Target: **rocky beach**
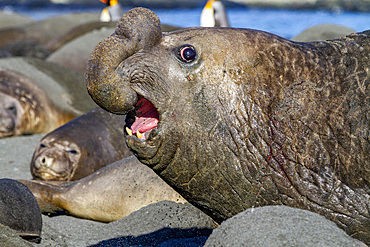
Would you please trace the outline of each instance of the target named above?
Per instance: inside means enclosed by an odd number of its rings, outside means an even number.
[[[189,203],[183,204],[167,201],[162,201],[145,207],[120,220],[109,223],[104,223],[72,217],[67,215],[50,216],[42,215],[42,226],[41,243],[31,243],[20,238],[15,231],[3,225],[0,225],[0,245],[4,247],[25,246],[45,247],[50,246],[65,247],[69,246],[82,247],[88,246],[117,247],[122,246],[126,247],[133,246],[158,246],[165,247],[180,246],[187,247],[210,246],[299,246],[330,246],[334,247],[343,246],[364,247],[365,245],[347,235],[333,223],[321,216],[304,210],[295,210],[285,207],[270,207],[249,210],[223,223],[219,226],[209,217]],[[32,135],[0,139],[0,161],[1,169],[0,178],[25,179],[32,179],[29,168],[31,158],[35,148],[44,135]]]
[[[41,243],[32,243],[20,238],[16,232],[8,227],[0,224],[0,246],[353,246],[361,247],[367,246],[361,242],[351,237],[324,217],[306,210],[294,209],[286,206],[267,206],[267,207],[251,208],[219,224],[197,208],[188,203],[182,204],[166,200],[146,206],[122,219],[108,224],[74,217],[65,214],[60,215],[42,215]],[[99,41],[114,31],[112,23],[104,25],[97,23],[98,14],[76,14],[56,17],[53,20],[37,22],[23,16],[13,16],[10,18],[0,13],[0,20],[9,20],[7,22],[0,21],[1,35],[9,34],[8,40],[0,36],[0,44],[13,44],[25,39],[27,46],[36,43],[38,48],[46,48],[48,53],[40,53],[45,64],[37,61],[39,53],[31,55],[37,60],[13,58],[16,46],[2,50],[3,58],[0,59],[0,66],[11,67],[14,64],[18,72],[23,70],[29,72],[32,79],[46,83],[47,80],[54,81],[60,80],[54,76],[67,75],[56,67],[47,67],[46,63],[54,63],[73,72],[73,78],[79,78],[84,88],[83,75],[85,64],[92,50]],[[37,145],[45,134],[14,136],[0,139],[0,178],[31,180],[30,162]],[[88,97],[85,89],[78,88],[82,96],[62,91],[61,95],[68,108],[78,109],[80,114],[94,106],[92,104],[84,102],[83,109],[75,106],[83,102],[83,97]],[[343,31],[333,35],[347,34],[353,31],[339,27]],[[177,28],[172,26],[161,26],[168,32]],[[7,28],[16,28],[10,34],[5,32]],[[190,1],[189,4],[199,5],[199,1]],[[255,7],[268,1],[257,1]],[[359,1],[362,4],[369,4],[367,0]],[[333,26],[325,26],[325,29],[332,29]],[[301,38],[305,41],[313,36]],[[35,35],[36,32],[41,32],[41,36]],[[46,35],[55,30],[53,35]],[[84,4],[83,0],[75,1]],[[81,97],[81,102],[75,99]],[[73,22],[75,25],[65,23]],[[279,1],[282,4],[287,1]],[[80,30],[76,36],[76,30]],[[41,29],[47,30],[42,33]],[[30,46],[32,51],[36,50]],[[31,72],[31,68],[36,68]]]

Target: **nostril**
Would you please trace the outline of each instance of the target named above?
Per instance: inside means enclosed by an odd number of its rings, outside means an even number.
[[[49,158],[45,156],[43,156],[39,158],[39,162],[38,162],[40,167],[47,167],[51,166],[52,162],[53,161]]]

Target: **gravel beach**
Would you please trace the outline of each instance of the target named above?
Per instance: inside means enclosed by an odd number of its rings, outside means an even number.
[[[198,209],[188,203],[183,204],[167,201],[163,201],[146,206],[122,219],[111,223],[104,223],[63,215],[54,216],[42,215],[42,226],[41,243],[31,243],[21,239],[15,231],[0,224],[0,246],[77,246],[166,246],[284,246],[367,246],[349,236],[332,222],[317,214],[308,211],[290,208],[285,206],[271,206],[260,208],[251,208],[223,222],[220,226],[209,217]],[[30,168],[30,162],[35,148],[44,135],[28,135],[0,139],[0,178],[21,179],[32,179]],[[86,36],[92,45],[96,43],[90,36]],[[88,42],[84,42],[85,48]],[[107,31],[101,29],[102,33]]]
[[[188,203],[183,204],[167,201],[162,201],[145,207],[120,220],[108,224],[62,215],[50,217],[43,214],[42,240],[40,244],[28,242],[20,238],[14,230],[0,225],[0,246],[73,246],[77,247],[92,246],[160,246],[164,247],[177,246],[294,246],[353,246],[364,247],[365,245],[347,235],[347,234],[322,216],[303,210],[295,209],[283,206],[267,207],[256,210],[250,209],[224,222],[213,232],[217,225],[212,219]],[[32,179],[29,165],[34,149],[44,135],[32,135],[0,139],[0,178],[25,179]]]
[[[156,246],[160,245],[165,246],[202,246],[216,225],[210,218],[194,207],[189,204],[182,204],[166,201],[144,207],[121,220],[107,224],[63,215],[51,217],[43,215],[42,240],[40,244],[31,244],[35,246],[88,246],[92,245],[101,246]],[[32,155],[37,144],[44,135],[32,135],[0,139],[0,178],[25,179],[32,179],[29,166]],[[0,226],[0,246],[30,245],[29,243],[14,235],[14,231]]]

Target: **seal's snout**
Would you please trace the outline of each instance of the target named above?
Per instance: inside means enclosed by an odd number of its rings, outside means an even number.
[[[3,137],[1,133],[5,133],[11,132],[14,131],[15,127],[16,127],[15,123],[14,118],[7,116],[1,116],[1,112],[0,114],[0,137]],[[5,134],[4,135],[5,138]]]
[[[162,35],[160,20],[151,10],[143,8],[134,8],[123,15],[117,25],[114,34],[106,38],[97,45],[88,62],[85,74],[87,87],[89,94],[96,103],[103,108],[114,113],[124,114],[133,109],[138,99],[136,92],[131,88],[129,76],[123,77],[121,70],[124,69],[123,66],[119,66],[124,60],[141,50],[153,47],[160,42]]]
[[[43,155],[42,155],[38,157],[35,162],[35,167],[39,169],[41,168],[45,168],[52,167],[53,165],[53,159],[50,157]]]
[[[134,8],[129,11],[124,15],[121,18],[117,24],[114,36],[115,35],[122,38],[128,38],[133,42],[139,45],[140,49],[153,47],[155,45],[159,42],[162,36],[160,21],[158,17],[155,13],[148,9],[144,8]]]

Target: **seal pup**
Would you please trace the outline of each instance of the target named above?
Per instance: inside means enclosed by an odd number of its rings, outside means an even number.
[[[128,11],[121,19],[114,33],[99,43],[91,56],[87,66],[86,79],[89,94],[103,108],[115,113],[131,116],[126,123],[141,134],[136,136],[134,131],[129,131],[126,141],[129,147],[142,163],[146,164],[186,199],[219,222],[251,207],[279,204],[314,211],[333,221],[351,236],[370,244],[370,183],[369,103],[369,77],[370,31],[350,35],[336,40],[310,43],[297,43],[266,32],[248,29],[218,28],[190,28],[168,33],[161,33],[159,18],[150,10],[139,8]]]
[[[65,212],[73,216],[81,218],[104,222],[109,222],[118,220],[147,205],[164,200],[168,200],[182,203],[186,202],[183,198],[161,179],[149,168],[139,162],[134,156],[131,156],[113,163],[78,181],[50,181],[18,180],[29,188],[38,201],[42,213],[47,214],[54,214],[60,212]]]
[[[76,117],[71,114],[60,110],[50,101],[45,93],[35,82],[23,75],[7,69],[0,68],[0,138],[2,138],[17,135],[22,135],[48,132]]]
[[[20,237],[29,241],[39,243],[41,240],[42,222],[41,211],[35,198],[29,189],[23,184],[15,180],[5,178],[0,180],[0,224],[5,225],[17,231]]]
[[[78,180],[116,161],[132,155],[127,146],[122,140],[124,139],[123,126],[125,119],[125,115],[114,115],[98,107],[74,119],[62,126],[49,133],[40,140],[33,155],[30,166],[33,178],[37,180],[56,180],[67,181]]]

